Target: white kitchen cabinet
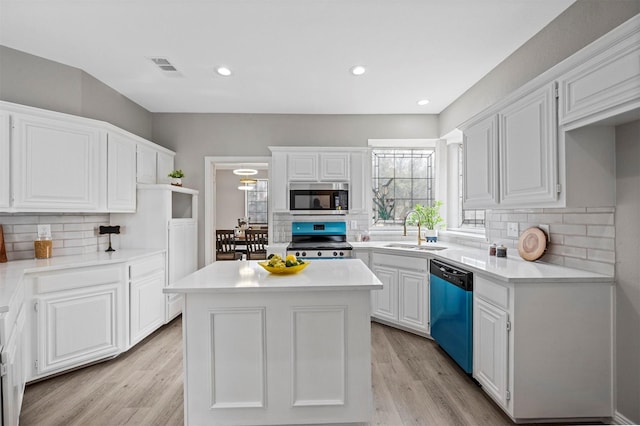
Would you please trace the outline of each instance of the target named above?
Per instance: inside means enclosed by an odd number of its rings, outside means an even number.
[[[271,168],[270,172],[271,180],[269,187],[269,197],[271,205],[270,211],[273,213],[288,212],[288,204],[289,190],[287,176],[287,155],[285,152],[277,151],[272,151],[272,157]]]
[[[10,207],[11,201],[10,170],[10,138],[11,134],[10,125],[10,116],[8,112],[4,111],[0,111],[0,210]]]
[[[108,160],[107,207],[110,212],[127,211],[135,212],[136,204],[136,145],[135,141],[123,133],[115,132],[108,132]]]
[[[151,147],[144,144],[137,144],[137,183],[149,184],[153,184],[157,183],[157,151]]]
[[[303,152],[301,153],[288,153],[287,173],[288,181],[318,181],[318,153]]]
[[[501,281],[478,274],[474,274],[473,375],[486,393],[517,423],[533,421],[534,419],[607,418],[613,415],[612,380],[613,362],[611,349],[613,344],[613,284],[611,280],[582,282],[528,281],[514,283]]]
[[[198,191],[186,188],[169,185],[143,185],[139,184],[137,192],[138,205],[135,213],[111,214],[111,225],[121,225],[127,230],[119,235],[119,243],[121,248],[159,249],[166,250],[166,271],[167,279],[165,285],[169,285],[197,269],[198,256],[197,247],[197,227]],[[165,324],[180,313],[182,308],[182,297],[173,295],[165,295]]]
[[[168,176],[174,169],[174,155],[164,152],[158,151],[156,156],[157,162],[156,172],[157,178],[157,183],[162,184],[170,184],[172,179]]]
[[[494,208],[498,206],[507,208],[516,208],[554,205],[558,198],[557,120],[555,88],[555,84],[545,85],[501,108],[497,114],[492,113],[464,130],[464,208]]]
[[[35,115],[12,114],[12,182],[14,194],[13,207],[23,211],[65,211],[86,212],[104,210],[106,201],[106,156],[107,152],[106,133],[102,128],[86,124],[84,120],[69,116],[64,119],[60,117],[54,119]]]
[[[325,153],[321,152],[319,155],[319,181],[327,181],[348,182],[350,179],[350,154],[347,152],[339,152]]]
[[[383,289],[372,291],[372,317],[383,319],[390,321],[397,322],[398,318],[397,298],[398,294],[398,276],[397,269],[376,263],[376,259],[374,254],[374,262],[372,266],[372,271],[383,284]]]
[[[559,122],[566,129],[572,129],[601,121],[608,118],[621,115],[640,108],[640,32],[636,23],[635,28],[623,29],[619,34],[611,33],[602,38],[609,44],[595,48],[588,59],[567,72],[559,79],[560,99],[560,113]]]
[[[34,320],[35,349],[32,355],[34,360],[34,378],[39,378],[117,355],[125,348],[125,292],[124,267],[120,264],[96,268],[80,268],[40,274],[35,277],[33,286]]]
[[[370,166],[371,162],[370,151],[367,149],[350,152],[350,165],[349,210],[350,214],[368,214],[371,210],[370,204],[372,199],[371,180]]]
[[[2,424],[16,426],[19,424],[19,416],[26,383],[25,364],[25,346],[27,342],[27,336],[25,333],[25,310],[22,301],[19,305],[19,312],[14,323],[8,328],[10,334],[4,343],[1,354],[2,370]]]
[[[499,202],[502,207],[518,207],[544,205],[557,201],[557,178],[558,174],[557,145],[557,128],[556,91],[554,83],[542,87],[502,109],[499,114],[498,140],[499,164],[499,185],[500,193]]]
[[[481,385],[484,391],[490,394],[501,406],[506,407],[510,396],[507,389],[508,361],[508,312],[489,303],[479,297],[475,297],[473,305],[473,376]]]
[[[374,251],[371,261],[372,265],[371,269],[383,284],[383,289],[372,291],[372,318],[380,320],[386,324],[397,326],[405,330],[417,332],[423,335],[428,335],[429,331],[428,320],[429,295],[428,262],[426,258],[411,257],[404,255],[381,254]]]
[[[129,339],[129,347],[133,346],[139,342],[165,323],[165,296],[162,292],[166,282],[165,271],[166,262],[163,253],[152,256],[132,262],[129,266]]]
[[[464,208],[488,208],[496,206],[498,202],[498,115],[492,115],[464,130],[464,144],[463,155],[464,171],[463,175],[464,183]]]

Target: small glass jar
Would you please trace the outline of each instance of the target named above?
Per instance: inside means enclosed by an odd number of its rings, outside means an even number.
[[[34,241],[34,245],[35,257],[37,259],[46,259],[51,258],[52,254],[52,240],[48,239],[40,239]]]
[[[507,248],[503,245],[501,245],[496,248],[496,256],[499,257],[506,257],[507,255]]]
[[[492,256],[496,256],[497,245],[494,243],[489,246],[489,255]]]

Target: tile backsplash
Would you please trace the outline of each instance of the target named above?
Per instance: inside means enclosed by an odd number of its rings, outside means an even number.
[[[288,213],[275,213],[273,216],[273,237],[274,243],[289,243],[291,240],[291,234],[292,222],[297,221],[344,221],[347,225],[347,237],[348,241],[356,241],[358,235],[368,228],[369,219],[367,214],[363,214],[359,215],[355,214],[351,214],[343,216],[321,215],[313,215],[295,216]],[[353,223],[356,227],[352,228]]]
[[[98,234],[99,225],[109,225],[109,214],[79,214],[75,213],[63,214],[22,213],[12,214],[2,214],[0,216],[0,223],[3,227],[4,237],[8,260],[34,259],[34,246],[33,242],[37,237],[37,224],[50,224],[53,243],[53,256],[74,255],[95,252],[108,246],[108,236]]]
[[[615,207],[605,207],[603,208],[572,208],[556,209],[552,208],[538,209],[506,210],[486,210],[486,242],[466,242],[462,239],[454,241],[461,244],[485,248],[491,243],[503,244],[508,248],[508,252],[517,254],[518,238],[507,236],[507,223],[512,222],[518,223],[520,234],[529,227],[543,225],[549,225],[550,241],[545,254],[540,261],[614,276],[615,262]]]

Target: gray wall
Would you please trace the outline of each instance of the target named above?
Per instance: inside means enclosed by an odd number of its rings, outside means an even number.
[[[640,252],[640,226],[638,222],[640,209],[640,121],[616,127],[616,196],[617,200],[615,221],[616,231],[616,326],[617,410],[634,423],[640,423]]]
[[[462,123],[501,99],[536,76],[542,73],[640,12],[640,0],[578,0],[544,28],[440,113],[440,135],[445,135]]]
[[[0,45],[0,100],[106,121],[147,139],[151,138],[152,114],[148,111],[80,69],[65,65]]]
[[[184,185],[199,190],[201,195],[199,206],[199,266],[204,265],[204,196],[204,156],[270,156],[269,146],[350,146],[365,147],[369,138],[436,138],[438,134],[437,115],[291,115],[269,114],[189,114],[155,113],[153,117],[153,141],[176,151],[175,167],[185,171]]]

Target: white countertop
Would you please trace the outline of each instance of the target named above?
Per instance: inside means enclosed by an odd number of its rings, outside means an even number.
[[[165,293],[239,292],[254,291],[307,291],[340,290],[366,290],[382,288],[382,284],[360,259],[334,260],[310,260],[309,265],[303,270],[297,273],[288,275],[278,274],[272,274],[265,270],[255,261],[215,262],[187,276],[164,290]]]
[[[487,250],[453,244],[442,241],[435,243],[422,243],[421,247],[438,246],[444,246],[448,248],[443,250],[426,251],[414,249],[386,247],[393,244],[413,244],[413,241],[402,240],[404,241],[379,241],[357,242],[351,243],[354,249],[374,249],[378,252],[383,252],[433,258],[452,262],[475,273],[495,279],[508,282],[533,283],[538,282],[542,283],[549,282],[593,282],[612,283],[615,277],[537,261],[535,262],[526,261],[517,254],[517,250],[509,250],[507,258],[500,258],[489,255]]]
[[[59,256],[46,259],[35,259],[12,261],[0,264],[0,313],[7,312],[12,298],[16,294],[16,290],[21,283],[25,274],[45,272],[64,269],[98,265],[99,264],[121,263],[131,261],[154,254],[164,252],[164,250],[153,250],[149,249],[129,250],[124,249],[109,253],[103,252],[94,252],[81,255],[63,256]]]

